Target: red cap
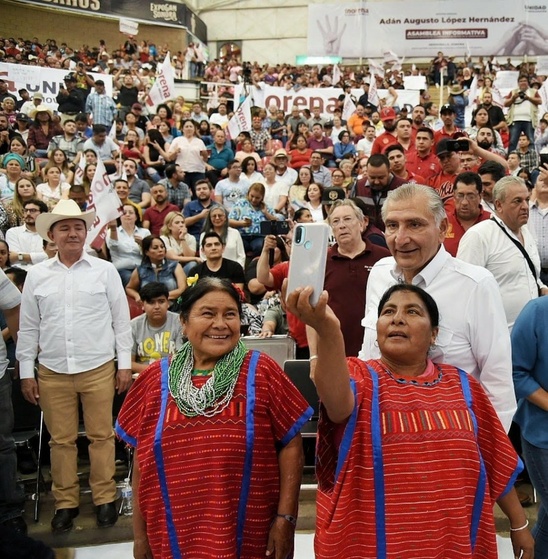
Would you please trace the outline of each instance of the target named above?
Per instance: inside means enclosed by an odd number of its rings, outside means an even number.
[[[396,113],[393,108],[389,107],[384,107],[380,112],[380,117],[381,121],[391,120],[395,120],[397,117]]]

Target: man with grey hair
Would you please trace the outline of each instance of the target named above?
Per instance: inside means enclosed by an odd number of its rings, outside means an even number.
[[[516,408],[516,402],[513,390],[510,339],[505,323],[503,303],[493,275],[483,268],[453,258],[442,246],[448,224],[442,200],[432,188],[408,183],[389,193],[382,210],[387,244],[392,256],[379,261],[370,272],[366,294],[365,317],[362,322],[365,329],[363,344],[358,357],[364,360],[380,357],[379,350],[375,343],[379,301],[386,289],[398,282],[413,284],[425,289],[437,303],[441,318],[438,336],[431,352],[431,358],[434,362],[451,364],[464,370],[481,382],[507,432]]]
[[[540,259],[535,240],[527,227],[530,195],[524,181],[520,177],[506,176],[497,181],[493,190],[495,213],[490,219],[473,226],[465,234],[460,242],[457,257],[464,261],[484,267],[492,273],[498,284],[503,301],[507,324],[510,332],[518,315],[526,304],[531,300],[548,293],[548,289],[540,279]]]
[[[334,201],[328,218],[336,243],[328,250],[324,287],[329,295],[329,304],[340,321],[347,356],[356,356],[361,346],[363,335],[363,328],[358,328],[365,303],[366,287],[371,269],[381,259],[389,256],[388,250],[363,239],[362,235],[367,227],[369,220],[352,200],[346,199]],[[307,333],[311,355],[316,353],[316,341],[308,328]]]

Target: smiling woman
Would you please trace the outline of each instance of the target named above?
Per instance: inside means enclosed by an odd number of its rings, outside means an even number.
[[[385,559],[403,556],[410,559],[439,556],[497,559],[493,508],[495,500],[511,521],[514,556],[532,558],[533,539],[527,530],[527,522],[513,486],[515,477],[522,467],[487,396],[477,381],[464,372],[449,365],[433,364],[428,357],[430,347],[435,344],[438,331],[439,313],[435,302],[429,294],[414,285],[396,284],[383,295],[378,307],[377,338],[381,359],[364,362],[355,358],[345,359],[344,341],[339,321],[328,304],[325,290],[315,308],[310,305],[311,288],[293,292],[287,299],[287,309],[316,331],[318,337],[315,379],[318,394],[326,412],[320,417],[317,452],[318,499],[315,550],[317,559],[345,559],[349,557],[373,557]],[[447,472],[451,472],[451,483],[447,483]]]
[[[133,556],[162,558],[186,556],[200,559],[215,557],[237,557],[248,559],[267,556],[286,559],[293,548],[303,457],[300,429],[310,416],[312,410],[274,361],[264,354],[247,350],[240,340],[241,302],[238,292],[226,279],[203,278],[181,296],[181,320],[187,341],[168,365],[167,359],[152,365],[139,376],[124,403],[117,422],[117,434],[137,449],[133,482],[135,495],[133,520],[135,543]]]

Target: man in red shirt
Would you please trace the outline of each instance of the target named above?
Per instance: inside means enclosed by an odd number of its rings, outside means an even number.
[[[406,167],[406,156],[404,148],[399,144],[395,144],[390,146],[386,149],[385,153],[390,163],[390,169],[395,176],[405,181],[405,183],[413,183],[425,185],[427,180],[421,176],[408,171]]]
[[[445,248],[451,255],[456,257],[459,243],[462,237],[467,230],[474,225],[484,220],[489,219],[491,214],[481,206],[481,201],[482,181],[479,175],[473,172],[463,172],[456,177],[453,193],[455,209],[447,214],[448,222],[448,227],[445,238],[444,243]]]
[[[455,119],[456,115],[454,107],[450,104],[444,104],[440,110],[440,117],[444,124],[442,128],[434,133],[434,144],[436,145],[444,138],[455,138],[466,135],[461,129],[455,126]]]
[[[453,186],[458,175],[462,171],[459,152],[453,150],[451,143],[455,141],[447,138],[443,138],[436,144],[436,153],[442,168],[441,172],[427,179],[426,184],[436,190],[442,199],[447,213],[449,213],[454,209]]]
[[[397,142],[404,148],[406,155],[416,150],[415,143],[412,137],[412,123],[410,119],[406,117],[402,117],[397,121],[396,126],[396,136]],[[386,154],[386,148],[384,152]]]
[[[424,126],[424,121],[426,117],[426,113],[425,109],[422,105],[418,105],[413,108],[411,117],[412,121],[412,138],[415,142],[416,135],[420,128]]]
[[[415,151],[408,154],[407,159],[406,167],[408,171],[414,174],[419,175],[427,179],[441,172],[441,167],[437,156],[431,151],[434,143],[434,134],[433,130],[427,127],[422,127],[417,130],[415,141]]]
[[[151,189],[151,195],[155,203],[155,205],[147,209],[143,216],[143,227],[151,232],[152,235],[159,235],[165,219],[168,213],[180,211],[178,206],[170,203],[166,187],[162,184],[156,184]]]
[[[380,118],[383,123],[384,132],[379,135],[373,144],[371,152],[371,155],[380,154],[384,153],[384,150],[390,145],[397,143],[397,140],[395,132],[396,128],[396,114],[393,108],[389,107],[385,107],[380,112]]]

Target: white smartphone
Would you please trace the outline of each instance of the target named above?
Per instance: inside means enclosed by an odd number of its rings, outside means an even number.
[[[307,223],[299,224],[294,228],[287,289],[288,294],[300,287],[313,287],[313,292],[310,299],[312,306],[316,305],[323,289],[325,274],[330,226],[324,223]]]

